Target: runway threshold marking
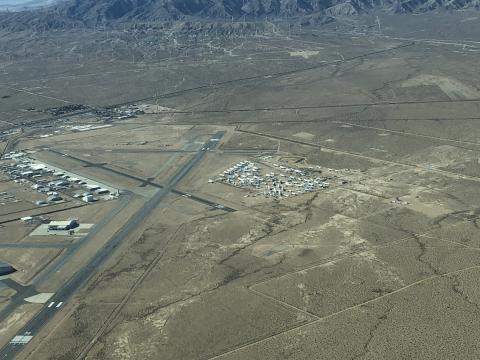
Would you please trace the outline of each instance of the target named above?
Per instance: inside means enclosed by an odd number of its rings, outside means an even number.
[[[58,302],[57,305],[55,301],[51,302],[50,303],[47,307],[48,308],[53,308],[51,307],[59,308],[65,303],[63,302]]]
[[[16,335],[10,342],[10,344],[17,345],[24,345],[28,343],[33,337],[34,336],[28,335]]]

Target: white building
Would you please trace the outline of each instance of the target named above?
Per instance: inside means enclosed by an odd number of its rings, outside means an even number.
[[[89,194],[87,195],[86,195],[82,197],[82,201],[87,202],[87,203],[94,202],[96,200],[93,195]]]
[[[53,221],[48,224],[48,231],[65,231],[73,229],[79,226],[78,220],[74,219],[71,219],[67,221]]]

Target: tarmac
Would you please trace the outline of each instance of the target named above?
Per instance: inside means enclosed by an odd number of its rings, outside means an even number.
[[[17,334],[14,338],[1,349],[0,354],[0,359],[7,360],[13,360],[23,348],[55,315],[75,293],[78,290],[89,280],[96,271],[111,255],[114,249],[130,236],[145,220],[149,215],[166,197],[174,188],[201,160],[208,151],[216,147],[224,132],[220,131],[213,135],[195,155],[191,160],[186,163],[183,167],[179,169],[166,186],[158,190],[154,196],[144,204],[140,210],[120,229],[96,255],[50,298],[50,302],[43,307]],[[18,302],[18,299],[10,304],[11,306],[5,314],[9,314]],[[35,295],[32,287],[28,287],[29,296]],[[27,292],[22,289],[21,294],[25,295]]]

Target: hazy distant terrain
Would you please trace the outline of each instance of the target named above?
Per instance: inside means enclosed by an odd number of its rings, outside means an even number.
[[[51,4],[55,2],[55,0],[0,0],[0,10],[20,10],[26,8],[38,7],[39,6],[47,5]]]
[[[57,5],[0,14],[0,261],[18,271],[0,279],[0,360],[159,360],[263,360],[480,359],[480,125],[480,15],[474,0],[115,0],[63,0]],[[21,0],[14,4],[43,5],[49,1]]]
[[[343,17],[353,17],[364,14],[413,14],[479,9],[479,0],[468,0],[455,2],[444,0],[433,1],[425,0],[309,0],[296,1],[290,0],[197,0],[193,1],[179,0],[61,0],[57,5],[55,0],[0,0],[0,9],[21,10],[26,7],[54,4],[54,6],[35,11],[21,11],[10,15],[0,14],[0,28],[19,30],[27,28],[62,28],[83,25],[92,26],[130,22],[151,22],[201,19],[202,21],[241,20],[268,21],[294,19],[301,24],[319,24]]]

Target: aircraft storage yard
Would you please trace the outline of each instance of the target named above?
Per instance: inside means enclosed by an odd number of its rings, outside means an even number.
[[[330,184],[325,177],[312,177],[309,170],[303,170],[291,168],[276,164],[272,164],[274,168],[279,168],[281,172],[276,174],[273,172],[261,175],[259,171],[259,167],[254,163],[250,161],[242,161],[220,174],[217,180],[239,187],[251,187],[263,190],[263,196],[268,197],[279,198],[299,195],[314,191],[320,188],[328,188]],[[253,196],[257,196],[261,193],[257,192]],[[213,179],[208,181],[213,184]],[[321,172],[317,169],[317,173]]]
[[[418,37],[406,39],[371,32],[315,35],[314,31],[281,36],[275,31],[194,44],[183,38],[182,54],[157,51],[165,58],[134,60],[119,40],[115,51],[102,52],[95,36],[128,40],[129,30],[95,34],[80,30],[77,37],[58,34],[54,42],[37,35],[51,55],[1,62],[0,99],[0,359],[41,360],[103,359],[242,360],[259,359],[480,359],[477,335],[480,328],[480,234],[477,224],[480,212],[479,44],[471,42],[432,42],[425,38],[421,23],[410,26]],[[31,66],[42,68],[40,76],[25,70]],[[56,43],[72,48],[69,52],[58,51]]]

